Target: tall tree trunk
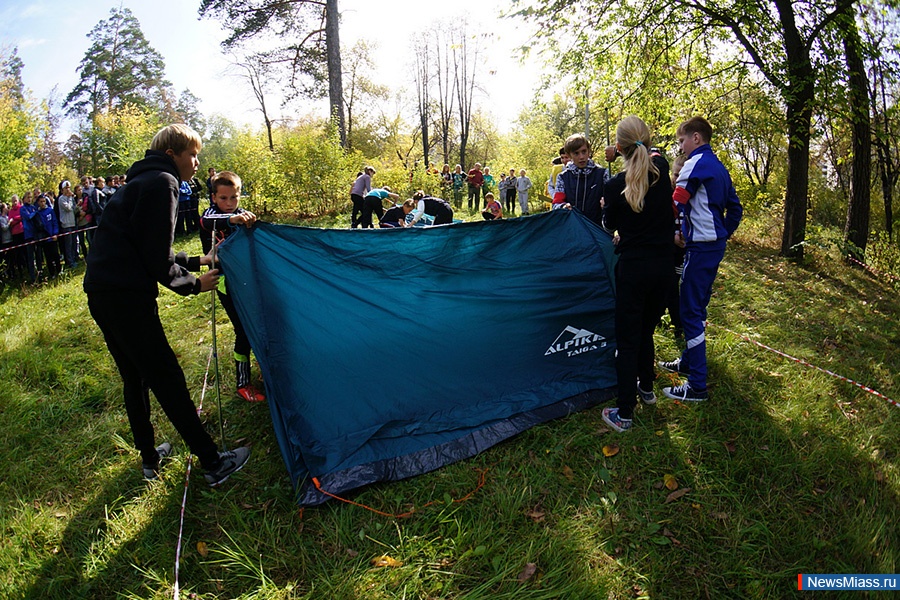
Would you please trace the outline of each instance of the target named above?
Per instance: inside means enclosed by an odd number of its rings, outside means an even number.
[[[336,122],[342,147],[346,147],[347,141],[343,104],[342,73],[339,34],[339,16],[337,0],[326,0],[325,19],[327,64],[329,83],[329,95],[331,119]]]
[[[861,39],[856,25],[854,12],[852,8],[846,10],[839,22],[843,35],[843,42],[848,70],[848,90],[852,124],[852,167],[847,218],[844,230],[844,240],[853,244],[864,254],[869,233],[871,190],[871,126],[869,110],[868,79],[861,53]]]
[[[784,225],[781,255],[799,259],[803,257],[803,247],[807,218],[809,183],[809,144],[811,135],[812,111],[815,88],[815,77],[810,57],[810,47],[805,43],[795,23],[792,1],[788,0],[775,0],[784,32],[784,44],[788,67],[787,79],[788,85],[780,90],[786,102],[789,140],[788,151],[788,169],[784,209]]]
[[[788,134],[791,142],[788,147],[788,168],[784,209],[784,226],[781,252],[782,256],[797,258],[802,258],[807,217],[809,180],[808,176],[810,131],[812,116],[812,83],[808,83],[808,92],[792,98],[787,107]]]

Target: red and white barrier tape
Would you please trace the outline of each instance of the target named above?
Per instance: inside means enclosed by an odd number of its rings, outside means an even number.
[[[900,281],[900,277],[897,276],[890,273],[882,272],[852,257],[847,256],[847,259],[851,262],[858,264],[866,270],[877,276],[882,277],[886,277],[891,279],[895,281]]]
[[[174,600],[180,600],[180,586],[179,581],[181,550],[182,548],[184,520],[188,490],[192,465],[193,454],[189,454],[187,460],[182,503],[180,508],[179,527],[176,549],[176,559],[174,570]],[[211,362],[213,357],[213,350],[211,347],[203,383],[199,405],[197,409],[198,413],[202,410],[207,385]]]
[[[869,393],[888,401],[895,406],[900,407],[900,403],[875,390],[856,381],[810,363],[804,360],[785,353],[752,339],[745,335],[736,332],[722,326],[707,322],[707,325],[719,328],[755,345],[795,362],[814,369],[845,382],[849,383]]]
[[[20,244],[0,249],[0,253],[10,251],[18,248],[22,248],[30,245],[34,245],[48,242],[57,241],[52,239],[55,236],[50,236],[37,240],[33,240]],[[80,229],[75,229],[71,231],[57,234],[55,237],[57,238],[89,231],[97,228],[97,225]]]

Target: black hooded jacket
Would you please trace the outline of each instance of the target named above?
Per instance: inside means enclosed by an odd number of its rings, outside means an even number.
[[[127,184],[116,192],[107,204],[87,258],[87,268],[83,285],[85,292],[129,291],[146,293],[155,298],[158,294],[158,283],[181,295],[199,294],[201,282],[187,270],[184,256],[180,254],[177,261],[172,248],[179,195],[180,178],[174,160],[163,152],[147,150],[143,159],[134,163],[127,173]]]

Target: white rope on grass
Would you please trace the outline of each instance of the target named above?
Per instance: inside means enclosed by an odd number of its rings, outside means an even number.
[[[180,600],[180,586],[179,582],[180,562],[183,537],[184,519],[186,507],[187,496],[192,466],[193,455],[189,453],[187,461],[184,485],[183,497],[180,510],[179,527],[176,549],[176,556],[174,570],[174,600]],[[213,353],[213,349],[211,348],[204,377],[200,400],[197,410],[199,414],[202,410]]]

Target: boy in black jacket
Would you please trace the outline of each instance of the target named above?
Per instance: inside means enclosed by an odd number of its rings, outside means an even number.
[[[205,479],[212,487],[219,484],[245,465],[250,453],[249,446],[222,453],[205,430],[190,396],[182,369],[166,338],[157,312],[158,283],[182,295],[196,294],[216,288],[218,272],[212,269],[198,278],[188,272],[186,256],[182,253],[176,258],[172,250],[180,181],[191,179],[199,164],[197,157],[202,145],[199,135],[186,125],[170,125],[157,133],[143,159],[133,164],[127,174],[127,183],[107,205],[91,246],[83,285],[91,314],[101,330],[122,377],[125,404],[136,447],[141,454],[145,479],[156,479],[160,461],[171,453],[171,445],[166,443],[156,446],[150,417],[149,390],[153,392],[170,421],[206,470]],[[209,263],[209,258],[193,259],[194,263]]]

